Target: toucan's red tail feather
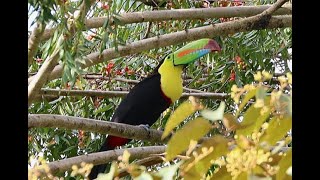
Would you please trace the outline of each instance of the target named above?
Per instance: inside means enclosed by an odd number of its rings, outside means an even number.
[[[107,138],[106,143],[105,145],[109,148],[107,149],[113,149],[118,146],[121,146],[129,142],[131,140],[129,139],[124,138],[120,137],[114,136],[109,135]]]
[[[131,140],[129,139],[123,138],[109,135],[106,140],[104,144],[101,147],[99,151],[99,152],[111,150],[115,149],[117,146],[121,146],[129,142]],[[89,175],[89,179],[91,180],[95,179],[98,175],[99,173],[103,173],[106,170],[107,164],[102,164],[98,165],[95,165],[92,169]]]

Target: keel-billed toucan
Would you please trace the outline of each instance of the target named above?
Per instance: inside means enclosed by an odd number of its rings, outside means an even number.
[[[168,55],[159,66],[155,69],[153,74],[143,80],[136,85],[134,87],[122,101],[116,110],[111,120],[112,122],[123,123],[133,125],[148,125],[150,126],[156,122],[162,112],[168,108],[170,104],[179,99],[182,94],[183,88],[181,75],[184,67],[210,52],[216,51],[220,51],[220,48],[217,42],[211,39],[199,39],[201,40],[194,41],[188,44],[176,51]],[[111,150],[118,146],[124,145],[131,140],[123,138],[109,135],[106,139],[99,151]],[[98,173],[102,173],[105,171],[107,164],[94,166],[88,178],[93,179],[97,177]]]

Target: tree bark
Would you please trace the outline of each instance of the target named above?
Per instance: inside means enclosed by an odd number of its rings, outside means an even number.
[[[120,123],[111,122],[92,119],[86,118],[67,116],[60,115],[42,114],[32,114],[28,116],[28,128],[43,127],[59,128],[72,129],[80,129],[86,131],[95,132],[103,134],[108,134],[112,135],[131,139],[135,139],[153,142],[166,142],[163,140],[161,140],[162,131],[160,131],[153,129],[147,129],[140,126],[136,126]]]
[[[70,170],[73,165],[78,165],[79,167],[82,162],[91,163],[95,165],[103,164],[111,161],[118,160],[118,156],[119,156],[123,155],[124,149],[120,149],[118,150],[114,150],[101,152],[78,156],[52,162],[48,163],[49,168],[51,173],[53,174]],[[159,154],[165,152],[166,147],[164,146],[148,146],[150,147],[145,147],[129,148],[127,149],[130,154],[130,159],[139,159],[147,157],[152,154]]]

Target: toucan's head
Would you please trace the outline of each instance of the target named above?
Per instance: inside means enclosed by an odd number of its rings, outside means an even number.
[[[167,56],[165,60],[169,60],[173,62],[174,66],[183,65],[185,66],[193,62],[203,56],[209,53],[209,52],[220,51],[221,49],[217,42],[215,40],[206,38],[207,39],[200,39],[187,44],[183,47]]]

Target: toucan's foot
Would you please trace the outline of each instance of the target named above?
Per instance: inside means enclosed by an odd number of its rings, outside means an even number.
[[[141,124],[138,126],[143,127],[147,132],[150,128],[150,126],[148,124]]]

